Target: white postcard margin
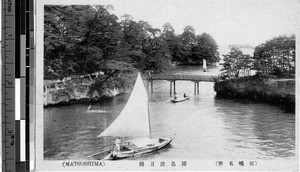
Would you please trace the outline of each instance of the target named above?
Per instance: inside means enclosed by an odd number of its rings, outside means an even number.
[[[35,100],[36,104],[35,109],[35,121],[33,125],[35,132],[30,136],[34,136],[35,141],[33,146],[35,155],[30,155],[34,162],[34,171],[112,171],[110,170],[117,171],[129,170],[148,171],[156,170],[170,171],[168,170],[177,171],[195,170],[208,171],[234,170],[243,171],[259,171],[264,170],[271,171],[275,170],[284,171],[288,170],[295,171],[299,171],[299,162],[295,161],[253,160],[242,160],[245,162],[254,161],[258,164],[255,166],[243,166],[243,167],[236,165],[232,167],[227,164],[233,159],[209,159],[205,160],[187,159],[177,159],[175,160],[169,159],[158,161],[159,160],[152,161],[109,161],[87,160],[68,160],[62,161],[48,160],[44,160],[43,148],[44,146],[43,140],[44,136],[43,129],[43,82],[44,38],[44,5],[109,5],[111,0],[35,0],[35,34],[36,52],[35,56],[36,60],[35,68],[36,78],[36,95]],[[296,96],[296,151],[296,159],[299,160],[299,109],[300,105],[299,100],[299,96]],[[296,63],[299,67],[300,52],[299,47],[300,38],[298,37],[300,34],[300,25],[298,19],[298,31],[296,34]],[[220,167],[216,165],[217,161],[224,161],[224,166]],[[296,82],[296,95],[299,95],[299,82]],[[298,81],[300,72],[300,68],[297,66],[296,75]],[[166,163],[165,167],[160,166],[161,161]],[[186,166],[182,166],[182,161],[186,161]],[[144,166],[140,166],[140,162],[144,162]],[[298,15],[300,19],[300,8],[299,9]],[[153,161],[154,166],[150,166]],[[280,167],[276,166],[281,163]],[[234,163],[238,163],[238,161],[234,161]],[[282,164],[286,164],[286,166],[282,166]]]

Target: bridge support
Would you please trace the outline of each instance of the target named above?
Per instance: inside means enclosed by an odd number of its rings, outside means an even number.
[[[196,95],[196,82],[194,82],[194,95]]]
[[[176,93],[176,86],[175,81],[173,81],[174,87],[174,91],[173,89],[175,95]]]
[[[195,81],[191,81],[194,82],[194,95],[199,94],[199,82]]]
[[[170,81],[170,96],[172,93],[172,81]]]
[[[151,79],[150,84],[151,93],[153,93],[153,81]]]
[[[172,94],[172,90],[175,95],[176,93],[176,85],[175,81],[170,81],[170,96]]]

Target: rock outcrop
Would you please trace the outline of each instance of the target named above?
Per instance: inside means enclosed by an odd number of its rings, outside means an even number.
[[[48,81],[44,81],[44,106],[48,106],[67,105],[71,104],[89,102],[102,100],[106,98],[111,98],[119,94],[129,92],[131,91],[134,83],[135,74],[125,74],[116,76],[109,78],[106,82],[102,83],[92,79],[86,78],[80,78],[80,77],[69,79],[62,81],[52,81],[50,85]]]
[[[295,79],[273,79],[256,76],[252,76],[250,77],[239,78],[233,79],[228,79],[223,81],[219,81],[215,83],[214,89],[217,93],[217,97],[230,98],[244,98],[264,102],[269,102],[267,103],[278,105],[285,110],[289,112],[295,112]]]

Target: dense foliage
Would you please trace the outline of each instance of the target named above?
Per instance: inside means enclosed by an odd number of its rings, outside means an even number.
[[[237,48],[231,48],[230,52],[224,56],[224,62],[222,70],[223,71],[222,76],[226,78],[229,77],[239,77],[242,73],[245,77],[250,70],[256,70],[258,74],[263,74],[261,73],[269,74],[273,75],[277,77],[294,77],[295,71],[295,36],[293,35],[289,37],[283,36],[276,37],[270,40],[266,41],[266,43],[261,44],[256,47],[252,57],[249,55],[244,55],[242,51]]]
[[[247,54],[243,54],[243,53],[240,49],[236,48],[231,48],[230,52],[228,54],[224,55],[224,61],[222,71],[224,71],[223,74],[224,77],[233,77],[237,78],[242,75],[245,76],[249,75],[249,71],[251,68],[252,61],[253,61],[251,56]]]
[[[270,73],[275,74],[279,76],[284,75],[289,76],[287,75],[295,74],[295,35],[293,35],[289,37],[285,36],[279,36],[265,42],[265,43],[258,45],[260,46],[255,47],[254,56],[255,61],[253,64],[253,68],[263,73]]]
[[[44,8],[45,13],[44,24],[44,74],[45,78],[55,78],[73,75],[77,75],[102,71],[106,73],[115,74],[130,71],[137,69],[143,72],[148,71],[159,72],[163,70],[172,62],[194,64],[200,64],[203,58],[211,63],[219,60],[217,49],[217,44],[211,36],[205,33],[201,35],[195,35],[195,31],[192,26],[186,26],[182,35],[176,35],[174,30],[169,23],[164,24],[162,33],[158,28],[153,28],[145,21],[134,21],[130,15],[126,14],[119,19],[108,11],[113,10],[113,6],[57,6],[49,5]]]

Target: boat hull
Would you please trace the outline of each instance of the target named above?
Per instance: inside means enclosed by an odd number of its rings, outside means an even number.
[[[189,99],[189,97],[184,97],[186,98],[180,98],[182,99],[177,98],[177,99],[172,98],[171,101],[171,102],[175,103],[184,101]]]
[[[157,144],[149,145],[151,146],[139,147],[131,150],[125,151],[121,151],[116,153],[112,152],[103,158],[103,160],[115,160],[127,158],[137,156],[143,154],[149,153],[160,149],[170,144],[173,139],[173,137],[166,139],[159,138],[159,140],[163,140],[163,141]]]

